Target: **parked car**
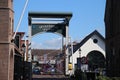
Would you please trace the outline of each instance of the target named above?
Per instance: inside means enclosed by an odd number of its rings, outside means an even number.
[[[55,73],[55,68],[52,68],[51,71],[53,73]]]
[[[47,73],[51,73],[51,74],[55,73],[56,69],[54,68],[48,68],[47,71]]]
[[[33,68],[32,72],[33,74],[37,74],[37,75],[41,74],[41,72],[39,68]]]

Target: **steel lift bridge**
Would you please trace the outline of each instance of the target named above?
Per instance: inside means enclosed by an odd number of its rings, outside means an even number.
[[[36,35],[36,34],[40,34],[42,32],[48,32],[57,33],[61,35],[61,36],[65,38],[66,45],[65,52],[65,74],[68,75],[69,75],[68,65],[69,61],[68,57],[69,55],[68,48],[67,48],[69,40],[69,22],[72,16],[72,13],[63,13],[59,12],[61,13],[41,12],[29,12],[28,15],[29,31],[29,35],[28,33],[29,37],[28,35],[29,41],[29,47],[28,51],[29,49],[28,56],[28,61],[31,62],[31,41],[32,37]]]

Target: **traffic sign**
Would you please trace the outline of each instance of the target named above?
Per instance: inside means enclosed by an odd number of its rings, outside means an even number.
[[[87,64],[87,57],[82,57],[81,60],[82,65],[83,64]]]

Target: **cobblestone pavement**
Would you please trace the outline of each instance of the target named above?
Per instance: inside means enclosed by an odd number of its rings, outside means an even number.
[[[31,80],[71,80],[73,79],[65,78],[34,78]]]
[[[33,75],[32,77],[34,78],[31,80],[73,80],[69,78],[64,76],[65,75]]]

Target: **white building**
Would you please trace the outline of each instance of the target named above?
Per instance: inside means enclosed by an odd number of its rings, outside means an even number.
[[[85,62],[85,64],[81,64],[81,68],[83,71],[86,70],[91,69],[91,71],[94,67],[99,68],[103,68],[105,65],[105,56],[106,58],[105,51],[105,40],[103,36],[96,30],[90,34],[83,39],[80,43],[77,43],[73,45],[73,55],[70,56],[70,62],[73,63],[73,70],[75,70],[78,62],[77,63],[77,58],[87,59],[85,60],[88,62]],[[85,61],[84,59],[82,62],[84,63],[83,61]],[[83,58],[84,57],[86,58]]]

